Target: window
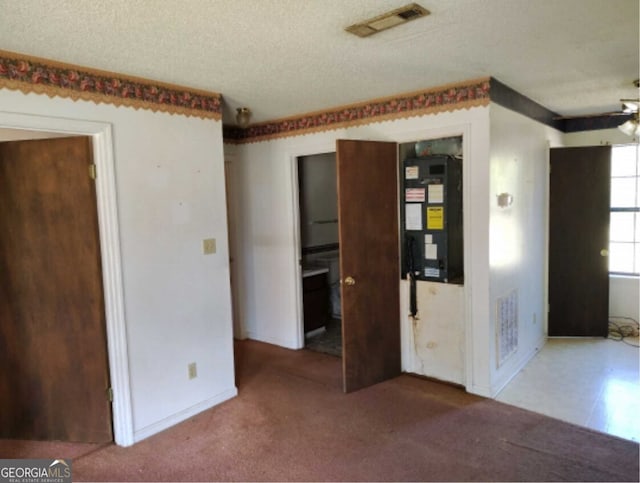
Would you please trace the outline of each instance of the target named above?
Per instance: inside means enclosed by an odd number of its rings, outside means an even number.
[[[616,146],[612,147],[611,174],[611,209],[609,247],[609,273],[629,275],[640,275],[640,197],[639,193],[640,175],[640,162],[637,144]]]

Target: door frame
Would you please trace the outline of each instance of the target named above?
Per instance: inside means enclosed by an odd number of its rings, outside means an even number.
[[[111,124],[109,123],[60,118],[0,111],[0,128],[50,132],[62,134],[90,136],[92,141],[93,158],[98,174],[96,178],[96,192],[105,312],[109,373],[110,380],[113,391],[112,414],[113,431],[115,443],[121,446],[131,446],[134,442],[134,438],[125,317],[118,213],[116,189],[115,167]]]
[[[465,386],[467,390],[477,389],[473,379],[475,361],[474,348],[473,316],[472,311],[473,303],[471,285],[473,279],[472,275],[473,245],[470,241],[474,208],[471,199],[471,138],[472,127],[470,123],[460,123],[434,128],[415,129],[384,133],[388,135],[371,136],[364,133],[360,135],[357,128],[350,132],[338,131],[333,139],[289,147],[285,155],[289,165],[291,190],[289,194],[290,214],[293,228],[291,241],[295,249],[292,254],[294,270],[292,274],[295,297],[295,324],[297,349],[304,348],[304,340],[301,267],[298,261],[301,257],[298,169],[297,157],[321,154],[336,151],[336,138],[344,139],[382,141],[391,141],[399,144],[446,137],[463,136],[463,224],[464,242],[463,247],[465,283],[464,287],[465,317],[463,326],[464,336],[464,359],[463,366]],[[414,366],[414,355],[411,350],[413,346],[412,334],[405,323],[407,314],[400,313],[400,334],[402,371]],[[488,351],[488,341],[484,351]]]
[[[293,252],[293,262],[294,270],[292,275],[293,277],[295,296],[295,319],[296,323],[295,328],[295,338],[298,350],[305,346],[304,331],[303,302],[302,268],[299,262],[302,257],[300,226],[298,162],[298,157],[336,152],[336,148],[335,139],[328,142],[313,144],[306,146],[299,146],[288,152],[286,156],[289,161],[290,171],[291,198],[289,200],[291,208],[292,232],[292,242],[295,249]]]
[[[232,280],[231,288],[233,330],[234,339],[245,340],[247,336],[242,309],[239,296],[239,290],[240,271],[239,267],[240,259],[237,248],[238,242],[236,216],[236,181],[237,175],[236,170],[237,162],[235,153],[228,153],[225,149],[224,158],[225,182],[225,195],[227,211],[227,223],[228,233],[230,276]]]

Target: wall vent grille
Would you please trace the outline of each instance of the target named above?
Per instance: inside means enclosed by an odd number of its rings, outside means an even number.
[[[511,355],[517,351],[518,345],[518,297],[517,290],[514,289],[504,296],[497,299],[496,306],[497,313],[496,324],[497,354],[497,364],[499,368]]]

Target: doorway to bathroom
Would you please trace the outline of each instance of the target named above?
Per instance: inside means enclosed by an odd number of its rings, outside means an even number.
[[[300,228],[300,258],[303,294],[302,295],[305,348],[339,357],[342,357],[342,337],[340,287],[339,241],[337,190],[336,152],[325,153],[297,157]]]

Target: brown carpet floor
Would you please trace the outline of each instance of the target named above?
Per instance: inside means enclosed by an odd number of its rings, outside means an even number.
[[[307,350],[292,351],[252,341],[237,343],[236,365],[239,396],[131,447],[0,441],[0,458],[49,457],[73,457],[73,480],[80,481],[639,481],[639,447],[637,443],[620,439],[469,394],[456,388],[406,375],[348,395],[341,393],[341,359]]]

